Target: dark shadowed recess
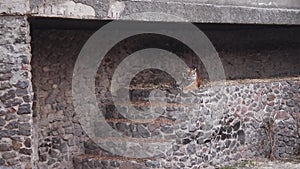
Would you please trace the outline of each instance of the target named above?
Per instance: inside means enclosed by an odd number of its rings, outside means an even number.
[[[279,26],[269,25],[251,25],[229,24],[194,24],[206,34],[213,44],[218,52],[223,64],[227,79],[233,80],[238,79],[262,79],[288,77],[295,77],[300,75],[300,30],[300,26],[293,26],[283,25]],[[172,51],[182,54],[186,54],[186,60],[190,66],[198,67],[200,74],[203,78],[208,78],[205,69],[200,61],[195,60],[195,56],[192,51],[182,44],[174,39],[163,36],[146,34],[129,38],[123,41],[132,41],[136,42],[128,47],[128,43],[119,43],[114,49],[127,50],[125,53],[130,54],[130,50],[158,46],[168,46],[167,51],[173,47]],[[32,31],[37,30],[56,30],[59,32],[63,32],[67,30],[78,31],[85,31],[94,32],[110,21],[85,20],[49,18],[30,18],[31,27]],[[181,23],[174,23],[175,26]],[[118,45],[123,45],[121,49]],[[120,62],[120,60],[115,60],[115,62]],[[68,41],[67,43],[72,43],[72,41]],[[124,53],[120,57],[124,57]]]

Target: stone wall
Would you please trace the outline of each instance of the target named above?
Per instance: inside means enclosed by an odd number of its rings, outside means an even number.
[[[48,165],[51,168],[61,168],[65,166],[68,168],[72,168],[72,158],[75,156],[84,152],[83,145],[86,137],[79,124],[76,118],[72,102],[71,80],[72,80],[73,67],[75,63],[75,60],[80,50],[80,46],[82,46],[90,34],[88,32],[80,31],[67,31],[63,32],[55,31],[33,31],[33,39],[32,46],[34,59],[32,63],[33,67],[33,79],[35,96],[36,96],[34,112],[34,118],[36,123],[35,130],[37,131],[36,144],[36,153],[38,166],[41,168],[47,168]],[[64,32],[72,36],[63,36]],[[72,43],[69,43],[71,39]]]
[[[229,165],[235,165],[243,160],[248,160],[262,158],[293,159],[299,154],[299,145],[300,141],[298,128],[299,124],[299,95],[300,81],[299,80],[281,80],[274,82],[254,82],[247,84],[237,84],[215,88],[204,87],[197,91],[196,96],[191,94],[185,95],[178,93],[168,94],[168,101],[169,105],[194,103],[193,105],[179,109],[173,106],[168,107],[160,118],[165,119],[151,124],[133,124],[127,121],[114,121],[110,119],[110,125],[115,129],[127,136],[139,138],[145,138],[161,134],[176,140],[171,149],[160,156],[148,159],[114,158],[106,158],[95,156],[101,149],[95,149],[97,146],[93,144],[87,147],[87,152],[93,155],[76,157],[74,161],[76,168],[103,168],[107,167],[116,168],[125,168],[129,166],[133,168],[194,168],[219,167]],[[221,110],[222,114],[216,126],[209,126],[213,123],[211,116],[215,116]],[[173,124],[164,123],[164,120],[175,121],[180,119],[186,122],[182,125],[178,126]],[[180,102],[176,101],[178,97],[182,100]],[[117,117],[114,113],[112,116]],[[185,117],[182,113],[186,113]]]
[[[97,98],[99,102],[99,108],[107,110],[106,117],[108,122],[113,128],[130,136],[139,138],[160,133],[169,135],[177,141],[171,150],[157,159],[134,159],[117,157],[99,148],[84,132],[74,111],[71,89],[72,73],[76,58],[83,44],[94,31],[76,30],[33,30],[33,40],[32,45],[34,58],[31,64],[31,48],[27,16],[87,19],[108,19],[162,21],[172,21],[226,23],[296,24],[300,24],[298,4],[293,1],[264,1],[269,4],[251,4],[249,0],[244,4],[231,1],[223,6],[218,4],[194,3],[195,1],[186,0],[182,3],[163,1],[114,1],[58,0],[54,1],[42,0],[1,0],[0,5],[0,142],[0,168],[104,168],[108,166],[124,168],[148,168],[153,167],[178,168],[214,165],[218,165],[245,157],[264,156],[289,157],[299,153],[298,115],[299,111],[299,79],[288,78],[299,76],[299,29],[295,27],[265,27],[240,29],[240,27],[220,28],[213,26],[205,31],[216,47],[223,63],[227,78],[232,80],[250,78],[268,79],[278,77],[275,81],[248,81],[244,84],[234,84],[215,91],[203,86],[195,95],[184,95],[176,88],[168,88],[167,99],[171,103],[162,118],[153,124],[136,123],[132,124],[118,114],[112,104],[110,93],[107,89],[113,71],[122,58],[137,50],[148,47],[158,47],[170,50],[180,56],[191,66],[196,66],[204,80],[208,77],[203,65],[191,51],[177,42],[164,37],[158,37],[151,35],[131,38],[120,43],[108,55],[97,75]],[[209,109],[221,98],[226,100],[222,104],[227,106],[214,129],[206,126],[209,132],[205,139],[202,136],[202,113],[210,116],[215,113]],[[137,109],[147,109],[147,106],[140,107],[139,102],[143,100],[146,106],[150,90],[137,89],[131,91],[131,98]],[[176,117],[171,117],[174,112],[189,112],[194,115],[186,116],[190,127],[182,126],[175,128],[169,125]],[[136,78],[137,86],[142,75],[151,75],[155,81],[167,80],[167,83],[172,81],[167,75],[155,70],[143,73]],[[125,16],[145,12],[156,12],[154,16],[142,15],[127,19]],[[185,105],[191,101],[197,106],[189,106],[182,109],[176,105]],[[180,15],[183,19],[176,19],[160,13]],[[246,94],[254,98],[250,101],[244,98]],[[33,99],[32,85],[34,85],[35,99]],[[31,81],[31,67],[33,67],[33,78]],[[245,151],[249,146],[252,151]],[[183,99],[178,104],[178,98]]]
[[[176,140],[171,150],[156,159],[127,159],[114,156],[98,147],[84,132],[74,111],[71,88],[73,70],[75,62],[81,48],[94,31],[74,30],[33,30],[32,34],[33,68],[33,82],[35,95],[34,114],[35,129],[36,133],[34,155],[40,168],[73,168],[102,168],[110,166],[124,168],[131,166],[138,168],[153,168],[157,167],[170,168],[188,168],[200,166],[218,166],[232,163],[244,158],[265,157],[272,155],[276,157],[287,157],[296,155],[299,151],[299,137],[297,133],[297,120],[299,111],[299,79],[295,78],[285,78],[299,75],[299,65],[297,44],[299,44],[297,37],[300,33],[298,29],[285,27],[284,28],[242,29],[233,26],[229,30],[218,27],[206,28],[204,31],[212,41],[220,55],[225,71],[227,79],[237,80],[218,88],[204,86],[193,94],[182,94],[179,89],[172,87],[166,89],[168,106],[158,121],[153,124],[135,123],[128,121],[118,114],[112,102],[111,96],[108,90],[112,73],[122,59],[137,50],[152,47],[157,47],[169,50],[179,55],[191,66],[196,66],[199,70],[202,79],[207,79],[208,77],[203,65],[188,48],[184,47],[180,43],[165,37],[153,35],[136,36],[123,41],[116,45],[107,55],[98,71],[96,79],[96,92],[99,108],[106,111],[105,117],[112,127],[130,137],[143,138],[159,134],[166,135]],[[167,75],[155,70],[138,74],[131,84],[138,87],[143,81],[155,85],[155,81],[164,79],[166,83],[173,81]],[[131,91],[131,99],[137,109],[147,109],[148,98],[150,90],[138,89]],[[220,117],[213,124],[219,123],[214,126],[204,124],[207,118],[218,114],[218,110],[223,110]],[[185,119],[188,125],[176,126],[171,124],[178,119]],[[150,76],[153,81],[144,81],[142,76]],[[262,78],[257,80],[240,80],[240,79]],[[184,112],[189,115],[177,117]]]
[[[29,30],[29,25],[27,21],[27,17],[21,16],[0,16],[0,64],[0,144],[0,166],[4,167],[4,166],[16,168],[24,168],[28,169],[32,167],[32,98],[33,98],[31,78],[31,67],[30,63],[31,59],[31,54]]]

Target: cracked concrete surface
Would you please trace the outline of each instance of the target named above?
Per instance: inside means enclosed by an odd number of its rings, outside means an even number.
[[[205,0],[177,0],[173,1],[167,0],[128,0],[124,1],[112,0],[57,0],[53,1],[47,0],[30,0],[30,9],[33,16],[70,18],[83,19],[97,19],[101,20],[112,19],[126,20],[143,21],[185,22],[212,23],[230,23],[253,24],[296,24],[294,25],[300,24],[300,3],[296,0],[281,1],[277,0],[263,0],[254,2],[249,0],[243,1],[228,0],[224,1],[219,1],[213,0],[209,1]],[[156,17],[147,16],[150,14],[157,13]],[[165,17],[165,15],[175,16],[177,17]]]
[[[76,3],[73,1],[64,1],[60,0],[58,1],[52,1],[41,3],[41,4],[34,7],[31,11],[31,13],[40,15],[55,16],[73,17],[86,18],[91,17],[95,17],[96,13],[93,7],[80,3]]]

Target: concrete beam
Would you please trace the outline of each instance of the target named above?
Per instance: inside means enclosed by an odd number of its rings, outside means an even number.
[[[300,7],[300,1],[298,0],[253,0],[158,0],[162,2],[167,2],[186,3],[203,4],[218,5],[222,5],[241,6],[248,7],[267,8],[280,8],[299,9]],[[147,1],[145,0],[134,0],[137,1]],[[149,1],[153,1],[155,0],[151,0]]]
[[[53,17],[82,19],[117,20],[134,20],[153,21],[176,22],[218,23],[258,24],[277,24],[300,25],[300,1],[296,0],[288,0],[284,1],[278,0],[262,0],[258,1],[248,0],[243,1],[233,0],[160,0],[129,0],[125,1],[107,0],[34,0],[30,0],[30,13],[34,16]],[[178,17],[170,17],[170,15],[176,16]]]

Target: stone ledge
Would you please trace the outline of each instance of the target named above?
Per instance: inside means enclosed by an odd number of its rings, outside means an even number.
[[[114,156],[103,156],[88,154],[83,154],[73,158],[73,164],[75,169],[87,169],[106,168],[116,168],[125,169],[129,168],[134,169],[139,169],[144,168],[147,166],[145,164],[147,160],[152,160],[150,159],[144,159],[130,158]]]
[[[294,8],[296,9],[270,6],[265,7],[260,5],[256,6],[242,6],[238,4],[229,5],[215,4],[191,3],[187,1],[181,2],[157,1],[125,1],[120,4],[109,4],[109,2],[104,0],[100,1],[85,1],[81,0],[77,3],[65,0],[64,3],[56,4],[49,2],[45,4],[31,2],[31,15],[41,17],[52,17],[65,18],[86,19],[113,20],[151,21],[178,22],[214,23],[229,23],[252,24],[259,24],[300,25],[300,9]],[[76,8],[81,8],[86,10],[79,10]],[[177,17],[170,17],[171,14]],[[81,11],[86,11],[85,13]]]

